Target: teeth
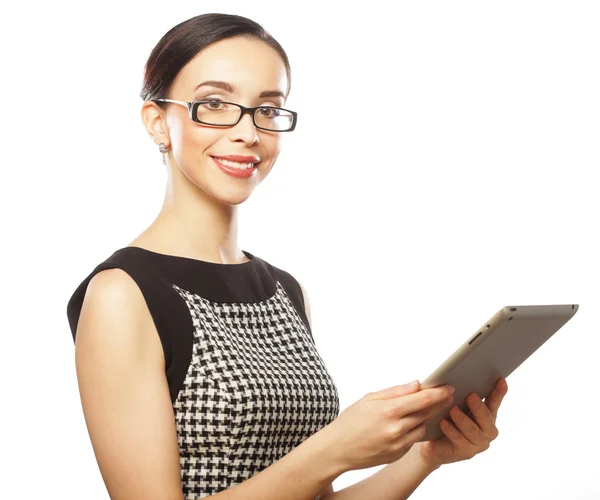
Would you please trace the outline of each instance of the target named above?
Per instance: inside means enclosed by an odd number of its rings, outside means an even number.
[[[250,168],[254,166],[254,163],[243,163],[217,158],[218,161],[223,164],[230,167],[235,168],[242,169],[246,169]]]

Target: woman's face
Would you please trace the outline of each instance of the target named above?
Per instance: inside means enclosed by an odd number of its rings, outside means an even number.
[[[155,119],[146,120],[146,124],[157,143],[164,142],[170,146],[168,155],[187,179],[208,194],[228,204],[235,205],[246,200],[255,188],[271,171],[280,152],[281,132],[272,132],[258,129],[254,126],[251,114],[245,114],[235,126],[221,127],[205,125],[192,121],[186,108],[178,104],[169,103],[164,112],[147,114]],[[236,103],[249,107],[263,105],[285,107],[284,97],[287,87],[287,78],[285,65],[280,55],[266,43],[259,40],[239,37],[219,41],[205,48],[183,68],[172,86],[167,98],[184,101],[215,99]],[[231,176],[223,171],[213,158],[228,155],[250,156],[260,160],[250,177],[244,178]],[[266,92],[270,95],[261,97]]]

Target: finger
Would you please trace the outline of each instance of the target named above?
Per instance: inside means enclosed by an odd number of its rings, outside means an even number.
[[[449,415],[457,429],[458,429],[471,444],[479,448],[488,445],[489,441],[477,424],[456,406],[450,410]]]
[[[508,390],[508,387],[505,379],[500,379],[493,390],[486,396],[485,401],[486,406],[488,407],[495,421],[497,417],[497,413],[501,403]]]
[[[482,401],[476,393],[472,393],[465,399],[470,409],[470,413],[468,415],[479,427],[486,436],[491,440],[495,439],[497,436],[497,429],[495,425],[495,420],[493,415],[487,406]]]
[[[404,421],[403,425],[406,428],[411,428],[420,424],[421,423],[428,423],[432,421],[438,413],[447,408],[451,405],[453,401],[452,397],[450,397],[437,404],[426,408],[426,409],[406,415],[400,418],[400,420]]]
[[[406,436],[411,433],[416,429],[424,425],[428,425],[428,421],[421,415],[415,413],[403,417],[398,420],[395,424],[397,427],[397,437]]]
[[[393,386],[376,392],[368,393],[365,397],[371,400],[377,399],[381,400],[386,399],[391,399],[399,397],[407,394],[419,392],[420,388],[420,383],[417,379],[411,383]]]
[[[416,393],[410,394],[400,398],[395,402],[398,419],[406,415],[417,412],[442,403],[447,398],[452,395],[447,385],[439,387],[424,389]]]
[[[416,415],[422,415],[425,421],[430,421],[440,412],[448,408],[454,401],[454,397],[450,396],[438,403],[432,406],[430,406],[416,413]]]
[[[454,444],[457,449],[461,450],[461,454],[468,450],[470,453],[475,454],[476,450],[474,446],[452,422],[446,419],[442,419],[440,422],[440,427],[445,436]]]
[[[409,447],[413,445],[420,439],[424,436],[425,426],[423,425],[418,425],[409,431],[405,434],[399,437],[399,441],[396,442],[400,448]]]

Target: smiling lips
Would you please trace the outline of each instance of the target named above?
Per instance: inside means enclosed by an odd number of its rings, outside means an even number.
[[[226,155],[224,156],[214,156],[212,157],[221,160],[227,160],[239,163],[256,163],[260,162],[260,158],[255,156],[230,155]]]
[[[254,163],[255,157],[241,157],[246,159],[250,158],[251,161],[246,163],[241,163],[237,161],[230,160],[224,158],[230,158],[231,156],[227,157],[212,157],[215,163],[224,173],[237,178],[248,178],[252,176],[257,169],[256,166],[259,163]],[[240,156],[235,157],[240,158]]]

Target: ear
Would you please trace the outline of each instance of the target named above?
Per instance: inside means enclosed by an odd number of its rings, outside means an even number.
[[[159,107],[156,103],[149,101],[145,101],[142,106],[141,111],[141,115],[142,121],[148,133],[153,140],[155,144],[159,145],[162,141],[168,148],[169,144],[169,136],[167,131],[165,111]]]

